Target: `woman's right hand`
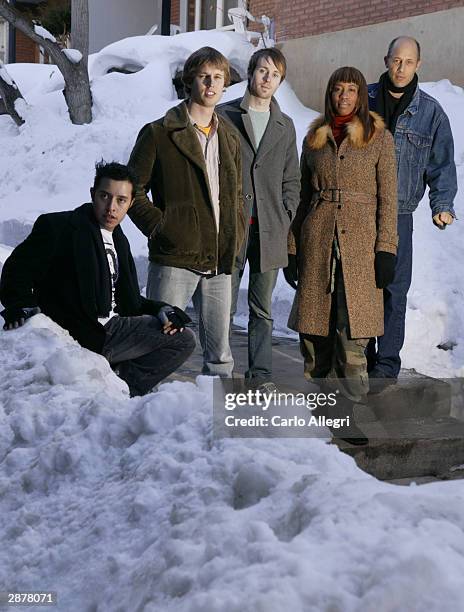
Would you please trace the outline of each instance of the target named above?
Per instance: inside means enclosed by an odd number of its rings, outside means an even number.
[[[284,277],[287,282],[293,289],[297,289],[298,276],[297,257],[296,255],[288,254],[288,263],[287,267],[283,269]]]

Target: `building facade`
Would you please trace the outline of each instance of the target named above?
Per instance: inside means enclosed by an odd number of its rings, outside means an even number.
[[[409,35],[418,39],[423,49],[423,61],[419,76],[422,81],[448,79],[455,84],[464,86],[464,38],[462,34],[464,22],[464,0],[346,0],[342,2],[331,0],[294,0],[288,3],[277,0],[249,0],[248,9],[256,18],[265,14],[273,20],[273,29],[276,42],[288,59],[288,79],[301,101],[312,108],[322,110],[323,94],[329,76],[337,67],[348,64],[358,67],[365,75],[368,81],[376,80],[384,69],[383,57],[390,41],[400,35]],[[171,0],[171,21],[180,25],[183,31],[228,25],[224,0]],[[216,25],[211,25],[212,15],[216,15]],[[249,24],[249,29],[260,29],[254,24]]]

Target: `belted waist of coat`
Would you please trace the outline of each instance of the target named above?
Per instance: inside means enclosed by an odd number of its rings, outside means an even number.
[[[324,201],[336,203],[341,203],[349,201],[358,202],[364,204],[377,204],[377,196],[361,192],[350,191],[336,188],[328,188],[313,193],[311,200],[311,204],[320,201]]]

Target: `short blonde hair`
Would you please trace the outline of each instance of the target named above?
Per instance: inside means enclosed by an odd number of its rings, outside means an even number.
[[[216,68],[224,72],[224,85],[227,87],[230,83],[230,66],[227,58],[214,48],[210,47],[202,47],[190,55],[187,59],[184,65],[182,79],[186,93],[190,95],[193,82],[195,78],[205,64],[211,64]]]

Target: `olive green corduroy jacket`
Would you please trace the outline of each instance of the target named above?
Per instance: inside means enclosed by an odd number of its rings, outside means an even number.
[[[149,260],[162,265],[206,271],[213,270],[230,274],[238,251],[245,235],[245,219],[242,192],[240,145],[239,135],[222,118],[218,116],[220,223],[217,232],[206,167],[200,143],[188,115],[186,103],[182,103],[168,111],[164,117],[143,127],[138,136],[128,163],[139,178],[134,201],[128,213],[132,221],[149,239]],[[151,190],[152,202],[146,195]]]

